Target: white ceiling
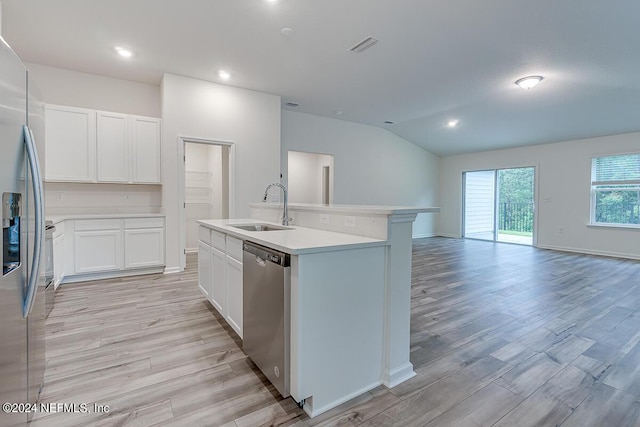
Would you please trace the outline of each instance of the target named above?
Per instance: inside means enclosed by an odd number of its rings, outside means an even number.
[[[217,70],[226,69],[233,75],[228,84],[274,94],[301,105],[293,110],[383,127],[439,155],[486,150],[630,132],[640,130],[640,2],[636,0],[482,0],[281,0],[272,3],[262,0],[3,0],[3,34],[24,61],[158,85],[164,71],[220,83]],[[513,84],[517,78],[538,73],[546,79],[536,88],[526,92]],[[369,35],[381,42],[360,55],[348,50]],[[131,48],[135,56],[127,61],[118,57],[113,48],[117,45]],[[445,124],[451,118],[460,119],[459,127],[450,130]],[[295,30],[289,38],[279,32],[286,26]],[[397,122],[392,126],[383,125],[385,119]]]

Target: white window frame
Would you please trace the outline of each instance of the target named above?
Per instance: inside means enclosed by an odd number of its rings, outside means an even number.
[[[590,191],[590,226],[598,226],[620,228],[633,228],[640,229],[640,224],[610,223],[596,222],[596,195],[600,192],[611,191],[611,189],[599,189],[595,187],[606,185],[610,186],[623,185],[640,185],[640,180],[623,180],[601,181],[594,181],[594,160],[602,158],[623,156],[628,155],[638,155],[639,153],[623,153],[619,154],[614,154],[597,156],[592,158],[590,168],[591,172],[590,177],[591,182]]]

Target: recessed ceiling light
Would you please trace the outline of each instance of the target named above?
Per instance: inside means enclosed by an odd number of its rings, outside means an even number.
[[[450,120],[447,122],[447,126],[451,128],[455,127],[459,124],[459,120],[453,119],[454,120]]]
[[[300,104],[293,102],[286,102],[285,105],[289,107],[299,107]]]
[[[115,47],[114,49],[117,51],[120,56],[125,57],[127,58],[132,57],[132,53],[130,50],[120,47]]]
[[[387,120],[383,122],[385,123],[384,124],[390,125],[394,125],[396,123],[395,121]]]
[[[335,110],[337,111],[334,111],[334,114],[339,116],[343,114],[343,111],[339,110]]]
[[[220,70],[218,74],[221,79],[224,80],[229,80],[231,76],[229,73],[223,70]]]
[[[529,76],[518,79],[515,83],[515,84],[524,89],[531,89],[536,86],[543,80],[543,76]]]

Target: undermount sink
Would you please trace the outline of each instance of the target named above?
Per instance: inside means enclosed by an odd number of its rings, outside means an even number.
[[[292,228],[268,224],[264,224],[261,223],[257,224],[232,225],[231,227],[240,229],[248,231],[272,231],[289,230]]]

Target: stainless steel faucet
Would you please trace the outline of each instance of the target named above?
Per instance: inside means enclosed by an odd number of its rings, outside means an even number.
[[[281,188],[283,192],[284,196],[284,209],[282,221],[282,225],[287,226],[292,219],[288,215],[288,193],[287,188],[283,185],[279,183],[272,183],[266,187],[264,195],[263,202],[267,202],[268,192],[270,188],[275,186]]]

